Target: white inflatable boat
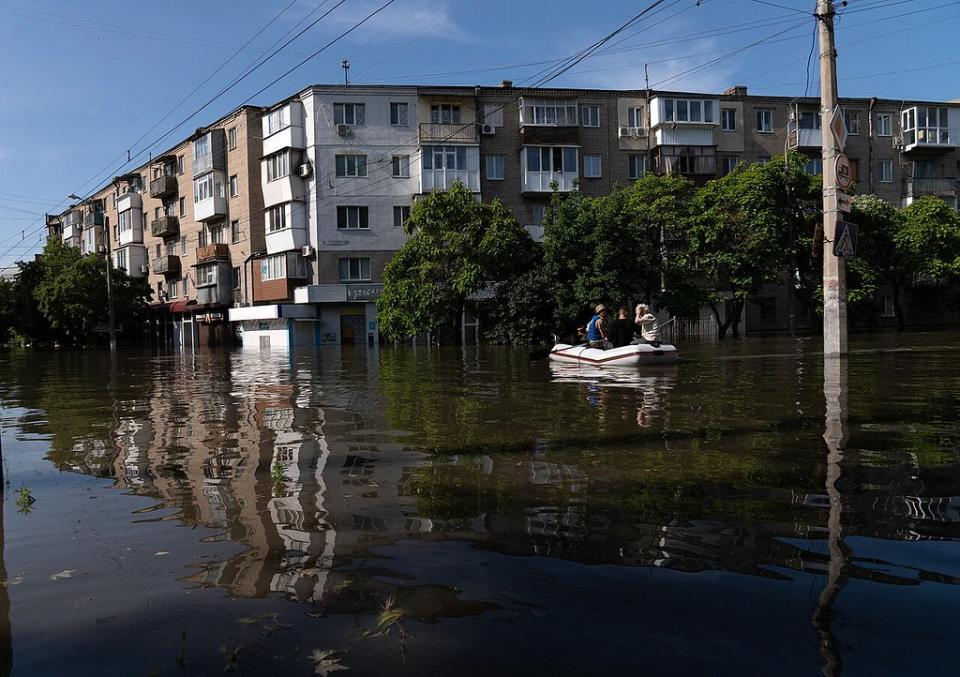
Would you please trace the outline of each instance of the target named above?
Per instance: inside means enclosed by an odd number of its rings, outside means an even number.
[[[572,345],[559,343],[555,345],[549,355],[551,360],[570,363],[579,363],[594,366],[627,366],[638,365],[645,366],[666,365],[675,363],[678,358],[678,352],[674,345],[668,344],[662,344],[656,347],[646,343],[636,343],[621,347],[604,350],[596,348],[590,348],[586,344]]]

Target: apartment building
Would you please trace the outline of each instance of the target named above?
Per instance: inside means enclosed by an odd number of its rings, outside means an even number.
[[[103,250],[107,234],[115,266],[146,277],[155,296],[157,337],[183,347],[229,342],[236,331],[245,347],[378,343],[377,303],[386,264],[407,238],[402,226],[415,199],[460,181],[483,200],[501,199],[537,240],[553,189],[601,196],[652,171],[680,173],[700,186],[746,162],[765,162],[791,148],[808,155],[808,172],[822,172],[819,99],[751,95],[743,85],[718,93],[617,90],[520,88],[507,81],[496,87],[313,85],[267,108],[244,106],[199,131],[130,174],[119,177],[82,203],[49,220],[50,234],[90,252]],[[912,102],[872,99],[841,99],[856,192],[874,193],[900,207],[924,195],[935,195],[956,206],[960,162],[960,102]],[[784,289],[774,289],[747,309],[746,325],[753,329],[785,329]]]

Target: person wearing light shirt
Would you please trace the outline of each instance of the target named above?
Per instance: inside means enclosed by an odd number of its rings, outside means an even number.
[[[640,331],[641,337],[644,341],[655,346],[660,345],[660,330],[659,323],[655,315],[649,312],[649,307],[645,304],[641,303],[636,306],[635,323]]]

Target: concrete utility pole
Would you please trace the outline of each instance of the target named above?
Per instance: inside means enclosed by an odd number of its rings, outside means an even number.
[[[821,98],[821,115],[823,179],[823,283],[824,303],[823,332],[825,356],[847,355],[847,315],[845,261],[834,254],[832,245],[837,233],[838,210],[837,201],[836,158],[841,153],[831,127],[833,113],[838,104],[834,35],[834,8],[832,0],[817,0],[817,15],[819,27]]]

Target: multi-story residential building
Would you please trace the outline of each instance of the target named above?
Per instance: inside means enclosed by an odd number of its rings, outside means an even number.
[[[537,240],[553,189],[599,197],[650,172],[683,174],[699,185],[730,172],[742,162],[764,162],[792,147],[809,156],[808,172],[822,172],[819,103],[817,99],[755,96],[739,85],[719,94],[633,90],[547,89],[516,88],[507,80],[497,87],[315,85],[265,109],[245,106],[202,129],[141,168],[118,178],[85,201],[48,220],[50,234],[92,253],[109,245],[115,265],[149,281],[157,309],[156,332],[183,347],[228,341],[235,329],[248,347],[363,343],[379,341],[376,305],[385,265],[407,239],[403,224],[417,198],[460,182],[482,199],[501,199]],[[876,99],[841,99],[849,138],[846,146],[858,192],[874,193],[900,207],[923,195],[935,195],[957,207],[960,136],[960,102],[910,102]],[[752,329],[785,329],[784,289],[774,289],[747,309],[746,324]]]

